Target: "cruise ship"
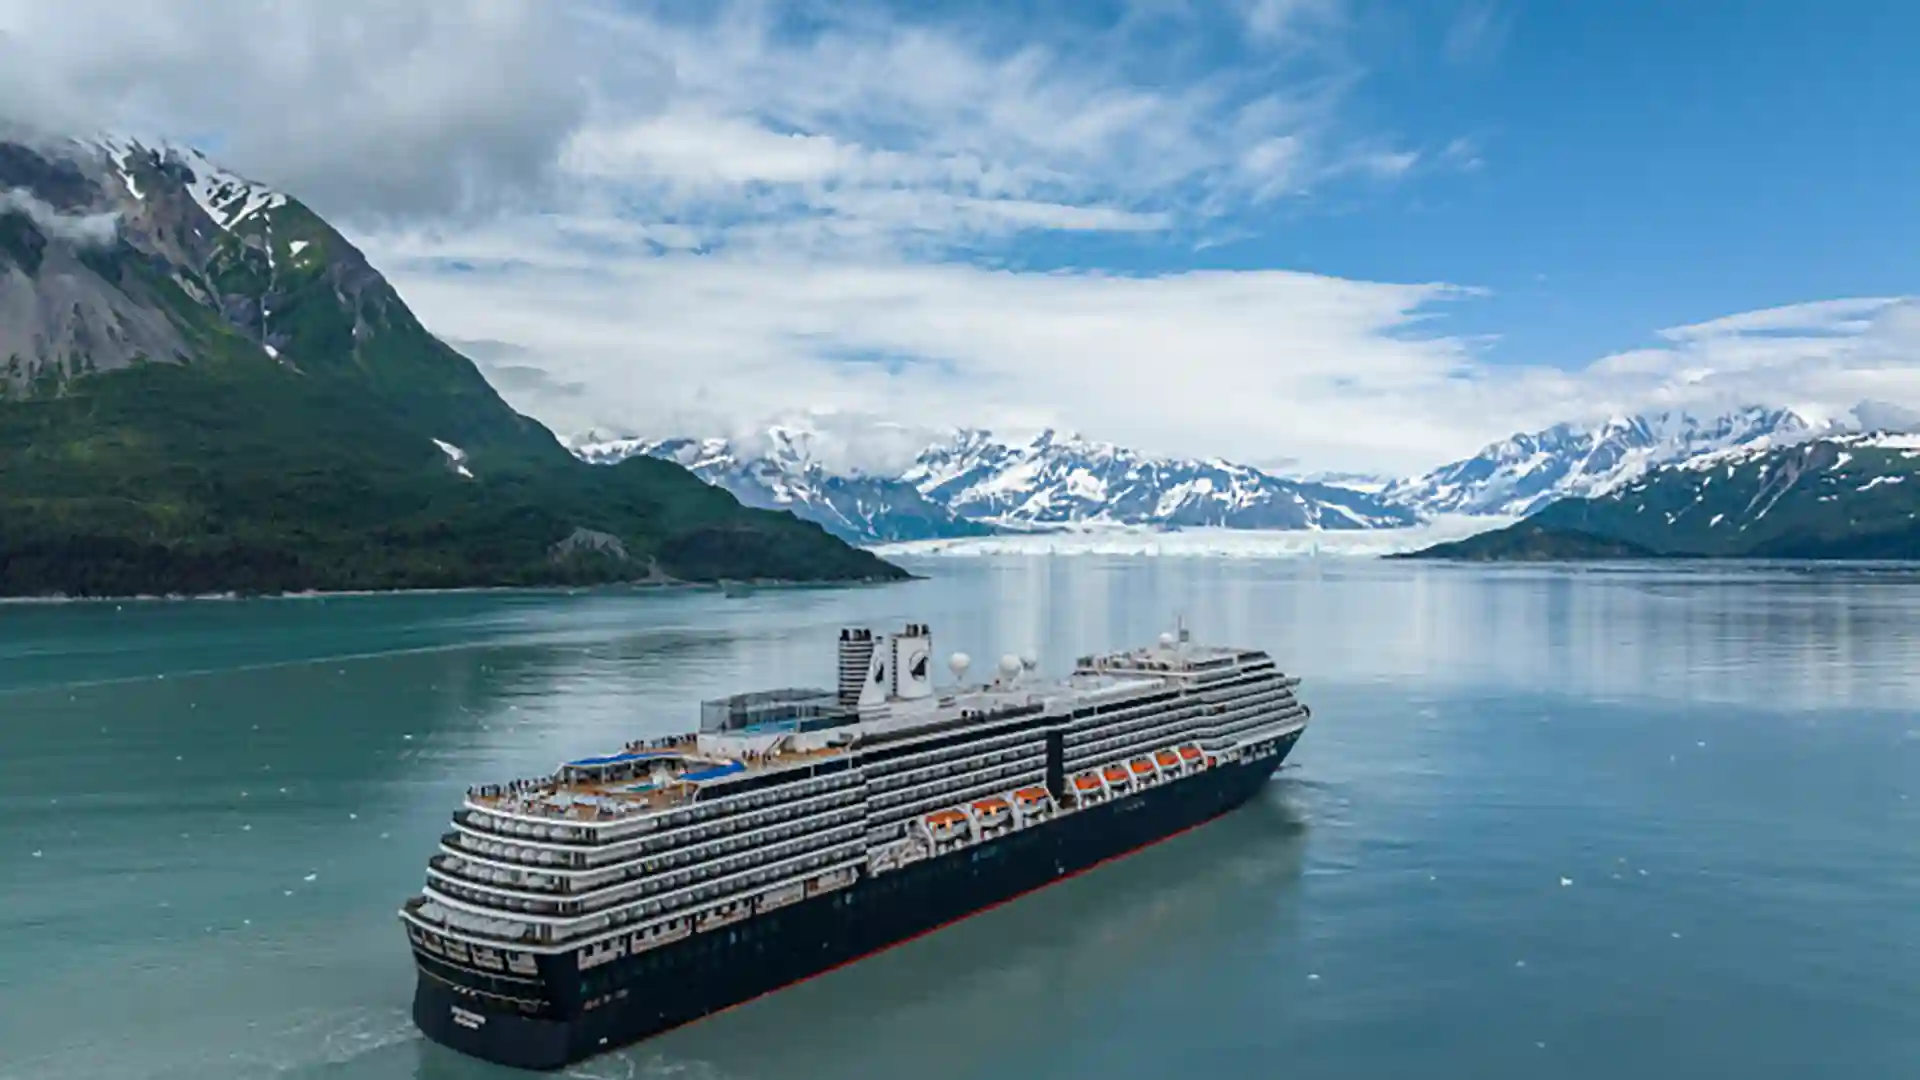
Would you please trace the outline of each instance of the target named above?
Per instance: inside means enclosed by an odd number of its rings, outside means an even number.
[[[950,657],[953,686],[935,689],[930,628],[908,623],[900,632],[840,631],[836,689],[772,689],[703,703],[699,731],[563,763],[551,775],[471,788],[427,867],[425,888],[399,911],[417,964],[414,1020],[429,1038],[478,1058],[521,1068],[554,1069],[623,1046],[871,954],[1198,825],[1242,805],[1266,783],[1308,725],[1309,711],[1266,651],[1196,644],[1183,626],[1146,647],[1080,658],[1065,679],[1041,679],[1033,657],[1005,656],[988,678],[969,680],[965,654]]]

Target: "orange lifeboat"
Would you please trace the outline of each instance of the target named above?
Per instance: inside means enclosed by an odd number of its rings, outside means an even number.
[[[1157,751],[1154,756],[1157,763],[1164,768],[1178,767],[1180,761],[1179,756],[1171,750],[1163,750]]]
[[[1098,790],[1101,785],[1099,778],[1088,774],[1076,777],[1074,782],[1077,789],[1081,791],[1091,791]]]
[[[1036,786],[1020,789],[1014,793],[1023,805],[1035,803],[1047,798],[1049,794],[1045,788]],[[1083,779],[1093,780],[1093,778],[1087,777]]]
[[[1127,770],[1118,764],[1106,766],[1103,770],[1103,774],[1110,783],[1124,783],[1129,781]]]
[[[1185,746],[1180,748],[1180,756],[1187,761],[1196,761],[1200,759],[1202,755],[1199,749],[1193,746]]]
[[[1131,762],[1131,767],[1134,773],[1140,775],[1144,776],[1152,774],[1154,770],[1153,763],[1144,758],[1136,759]]]
[[[995,797],[975,801],[972,805],[973,809],[983,814],[993,814],[1006,812],[1009,808],[1009,804],[1004,799]]]
[[[947,809],[933,812],[927,815],[925,819],[930,826],[941,827],[949,827],[964,824],[967,820],[966,815],[956,810]]]

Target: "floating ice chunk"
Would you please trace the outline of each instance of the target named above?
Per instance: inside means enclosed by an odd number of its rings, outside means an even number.
[[[1309,973],[1307,977],[1309,981],[1318,981],[1321,976],[1317,973]]]
[[[308,875],[304,876],[303,881],[309,883],[313,882],[317,880],[317,873],[309,873]]]
[[[39,858],[43,857],[43,851],[36,849],[31,853],[33,858]]]
[[[1573,885],[1573,879],[1563,876],[1559,878],[1559,884],[1563,887],[1567,887]]]

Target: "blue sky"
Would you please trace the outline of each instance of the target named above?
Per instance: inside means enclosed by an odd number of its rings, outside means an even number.
[[[1920,78],[1910,47],[1920,36],[1920,8],[1896,3],[1721,5],[1610,0],[1606,3],[1509,4],[1495,9],[1498,30],[1471,56],[1448,56],[1448,26],[1491,6],[1469,2],[1405,23],[1388,14],[1354,46],[1368,68],[1355,112],[1428,145],[1455,131],[1472,140],[1484,165],[1469,173],[1434,173],[1371,194],[1329,198],[1331,213],[1265,217],[1254,238],[1212,254],[1221,266],[1293,265],[1331,274],[1399,280],[1442,279],[1485,287],[1492,295],[1459,311],[1458,320],[1503,336],[1494,358],[1574,364],[1646,341],[1651,330],[1746,310],[1834,297],[1894,295],[1912,291],[1920,245],[1920,151],[1911,142]]]
[[[1471,331],[1499,335],[1487,350],[1492,360],[1575,365],[1649,341],[1652,330],[1746,310],[1838,297],[1898,295],[1912,290],[1920,258],[1920,152],[1908,139],[1920,101],[1920,69],[1910,50],[1920,35],[1920,8],[1883,1],[1833,9],[1783,2],[1733,6],[1622,0],[1591,4],[1448,1],[1428,4],[1347,4],[1320,26],[1356,80],[1345,111],[1350,123],[1423,155],[1421,162],[1389,183],[1326,187],[1285,202],[1243,208],[1213,225],[1248,235],[1197,251],[1152,234],[1103,243],[1061,243],[1029,237],[1018,257],[1038,267],[1104,264],[1150,272],[1197,267],[1244,270],[1283,267],[1354,278],[1451,281],[1488,290],[1447,317]],[[1262,64],[1260,45],[1235,32],[1231,11],[1216,13],[1203,62],[1224,69]],[[1448,167],[1449,144],[1470,155],[1471,169]]]
[[[1765,403],[1835,411],[1869,397],[1920,408],[1920,306],[1913,303],[1920,159],[1910,136],[1920,77],[1902,45],[1920,38],[1920,9],[1896,3],[1522,3],[1515,0],[1154,0],[897,5],[868,0],[446,0],[408,5],[381,0],[174,0],[128,8],[116,0],[0,1],[0,60],[0,111],[59,129],[107,128],[204,139],[233,167],[298,195],[345,228],[434,330],[470,351],[513,402],[565,433],[745,435],[797,418],[875,468],[943,427],[982,425],[1013,436],[1051,425],[1147,450],[1314,468],[1417,472],[1517,431],[1637,410]]]

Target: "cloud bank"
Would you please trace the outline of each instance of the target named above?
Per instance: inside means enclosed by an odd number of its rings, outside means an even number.
[[[22,214],[47,236],[83,246],[103,246],[112,243],[117,236],[119,217],[118,213],[73,214],[63,213],[22,187],[0,191],[0,217],[13,212]]]
[[[1042,17],[948,16],[863,4],[461,0],[418,6],[359,0],[0,3],[0,114],[46,127],[157,132],[196,142],[241,171],[288,189],[343,225],[436,332],[464,343],[509,398],[561,431],[737,434],[802,409],[871,427],[877,445],[953,424],[1023,432],[1050,425],[1156,452],[1392,472],[1418,471],[1516,430],[1650,407],[1711,408],[1753,400],[1840,408],[1864,397],[1919,406],[1920,314],[1900,298],[1825,300],[1649,332],[1649,346],[1573,368],[1488,363],[1484,339],[1458,331],[1448,317],[1482,295],[1473,282],[1353,280],[1291,268],[1203,271],[1197,251],[1339,199],[1418,186],[1439,173],[1499,168],[1498,153],[1460,130],[1395,131],[1353,106],[1368,69],[1346,46],[1353,14],[1338,0],[1134,1],[1103,17],[1086,5],[1057,5]],[[1428,47],[1445,64],[1486,64],[1507,36],[1506,8],[1472,0]]]

